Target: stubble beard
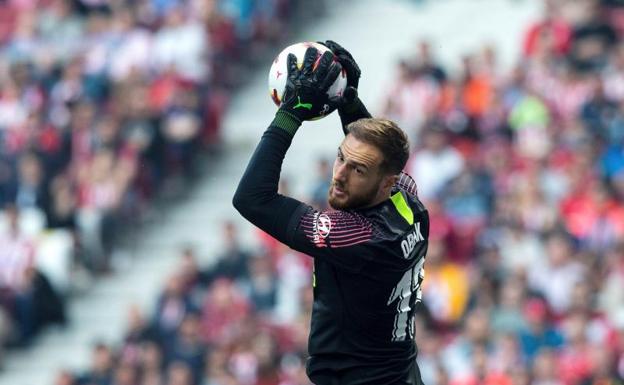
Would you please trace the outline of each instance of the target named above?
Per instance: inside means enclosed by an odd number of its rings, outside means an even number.
[[[362,194],[358,194],[354,195],[351,191],[347,192],[346,199],[337,198],[332,194],[334,186],[334,184],[332,184],[329,189],[328,194],[328,202],[331,208],[338,210],[349,210],[356,209],[369,206],[373,201],[377,194],[378,186],[369,190]]]

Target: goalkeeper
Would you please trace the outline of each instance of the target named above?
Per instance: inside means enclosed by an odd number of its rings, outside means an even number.
[[[414,340],[414,311],[420,295],[429,226],[428,212],[418,198],[414,181],[402,171],[408,158],[409,146],[405,133],[392,121],[372,118],[357,96],[357,87],[360,71],[350,54],[336,43],[329,40],[326,44],[336,55],[339,61],[335,63],[330,52],[324,53],[317,62],[319,52],[314,48],[308,48],[300,69],[293,54],[288,56],[288,77],[282,103],[273,120],[261,138],[235,193],[233,204],[245,218],[283,243],[314,258],[313,292],[314,298],[308,349],[307,373],[313,383],[320,385],[396,385],[421,383]],[[305,203],[277,193],[282,161],[302,122],[311,119],[328,110],[328,106],[337,106],[346,136],[338,147],[327,201],[334,210],[320,212]],[[348,86],[344,96],[329,101],[326,92],[342,69],[347,71]]]

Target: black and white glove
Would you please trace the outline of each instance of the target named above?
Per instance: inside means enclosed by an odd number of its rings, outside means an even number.
[[[342,67],[346,71],[347,79],[347,87],[352,87],[356,89],[358,88],[361,71],[358,65],[351,54],[343,47],[337,43],[331,40],[327,40],[326,42],[318,42],[331,50],[337,58]]]
[[[330,98],[329,103],[332,109],[338,109],[339,113],[350,106],[357,102],[358,94],[357,88],[358,88],[361,71],[352,54],[339,44],[331,40],[317,43],[324,45],[332,51],[346,73],[347,77],[347,86],[342,95]]]
[[[310,47],[305,52],[302,68],[298,69],[296,56],[290,53],[287,58],[287,66],[288,72],[286,85],[281,104],[278,112],[286,113],[300,121],[310,120],[322,116],[330,110],[327,92],[342,70],[341,65],[333,60],[332,52],[326,52],[319,57],[319,52],[316,48]]]

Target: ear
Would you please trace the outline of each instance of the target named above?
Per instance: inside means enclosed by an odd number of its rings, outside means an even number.
[[[385,176],[382,182],[382,186],[384,190],[388,190],[389,191],[397,182],[400,176],[396,175],[388,175],[386,176]]]

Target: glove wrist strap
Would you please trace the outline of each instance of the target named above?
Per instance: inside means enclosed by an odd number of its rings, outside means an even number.
[[[296,132],[301,125],[301,121],[294,115],[288,112],[282,110],[278,110],[271,124],[273,126],[278,127],[284,130],[290,134],[290,135],[294,136]]]

